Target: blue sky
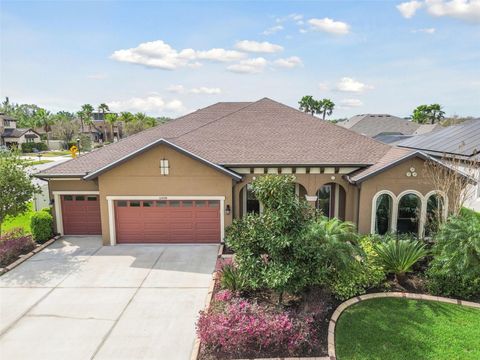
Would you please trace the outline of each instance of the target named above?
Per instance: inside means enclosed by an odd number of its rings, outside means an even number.
[[[62,109],[75,111],[84,103],[98,104],[106,101],[114,111],[142,111],[154,115],[177,116],[219,101],[252,101],[266,96],[295,107],[300,96],[309,94],[319,98],[331,98],[337,105],[333,118],[369,112],[407,116],[418,104],[439,102],[449,115],[480,115],[480,0],[416,0],[406,1],[250,1],[130,2],[126,1],[48,2],[2,1],[0,23],[0,96],[22,103],[35,103],[55,111]]]

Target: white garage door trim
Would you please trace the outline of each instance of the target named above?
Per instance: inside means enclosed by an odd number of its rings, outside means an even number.
[[[110,245],[112,246],[116,245],[116,233],[115,212],[114,201],[119,200],[216,200],[220,201],[220,205],[219,209],[220,213],[220,221],[221,241],[225,240],[224,239],[224,218],[225,196],[107,196],[109,224],[110,241]]]
[[[64,195],[99,195],[99,191],[52,191],[54,198],[54,206],[57,232],[63,236],[64,234],[63,222],[63,218],[61,202],[61,196]]]

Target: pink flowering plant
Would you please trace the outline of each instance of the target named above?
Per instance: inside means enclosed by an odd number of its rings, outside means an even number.
[[[288,312],[279,310],[238,298],[233,298],[222,306],[212,306],[209,311],[201,312],[197,325],[197,333],[206,351],[216,354],[227,354],[231,356],[253,356],[266,351],[281,355],[290,355],[300,353],[307,353],[317,344],[313,322],[313,318],[308,316],[294,317]],[[218,300],[228,298],[231,294],[224,291],[217,293]]]
[[[0,237],[0,266],[4,267],[17,260],[20,255],[24,254],[29,252],[35,248],[35,242],[33,241],[31,236],[24,235],[22,229],[15,229],[11,231],[4,234]]]

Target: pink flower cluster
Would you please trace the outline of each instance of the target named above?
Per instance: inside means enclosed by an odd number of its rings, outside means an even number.
[[[19,255],[27,253],[35,248],[35,244],[31,236],[27,236],[23,235],[19,229],[16,229],[7,233],[0,237],[0,266],[6,266],[16,260],[19,256]]]
[[[233,297],[233,292],[229,290],[222,290],[220,291],[214,295],[214,300],[218,302],[226,302],[230,301]]]
[[[197,327],[197,333],[203,345],[212,351],[226,352],[240,356],[247,353],[252,354],[270,350],[277,353],[292,354],[300,350],[306,350],[316,344],[312,317],[293,318],[288,312],[278,311],[240,299],[234,299],[222,307],[212,307],[210,312],[201,312]],[[225,297],[224,293],[219,297]]]

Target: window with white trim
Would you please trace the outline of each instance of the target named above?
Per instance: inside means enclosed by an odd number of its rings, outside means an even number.
[[[161,175],[165,175],[163,176],[169,175],[169,161],[167,159],[163,159],[161,160],[160,161],[160,167]]]

